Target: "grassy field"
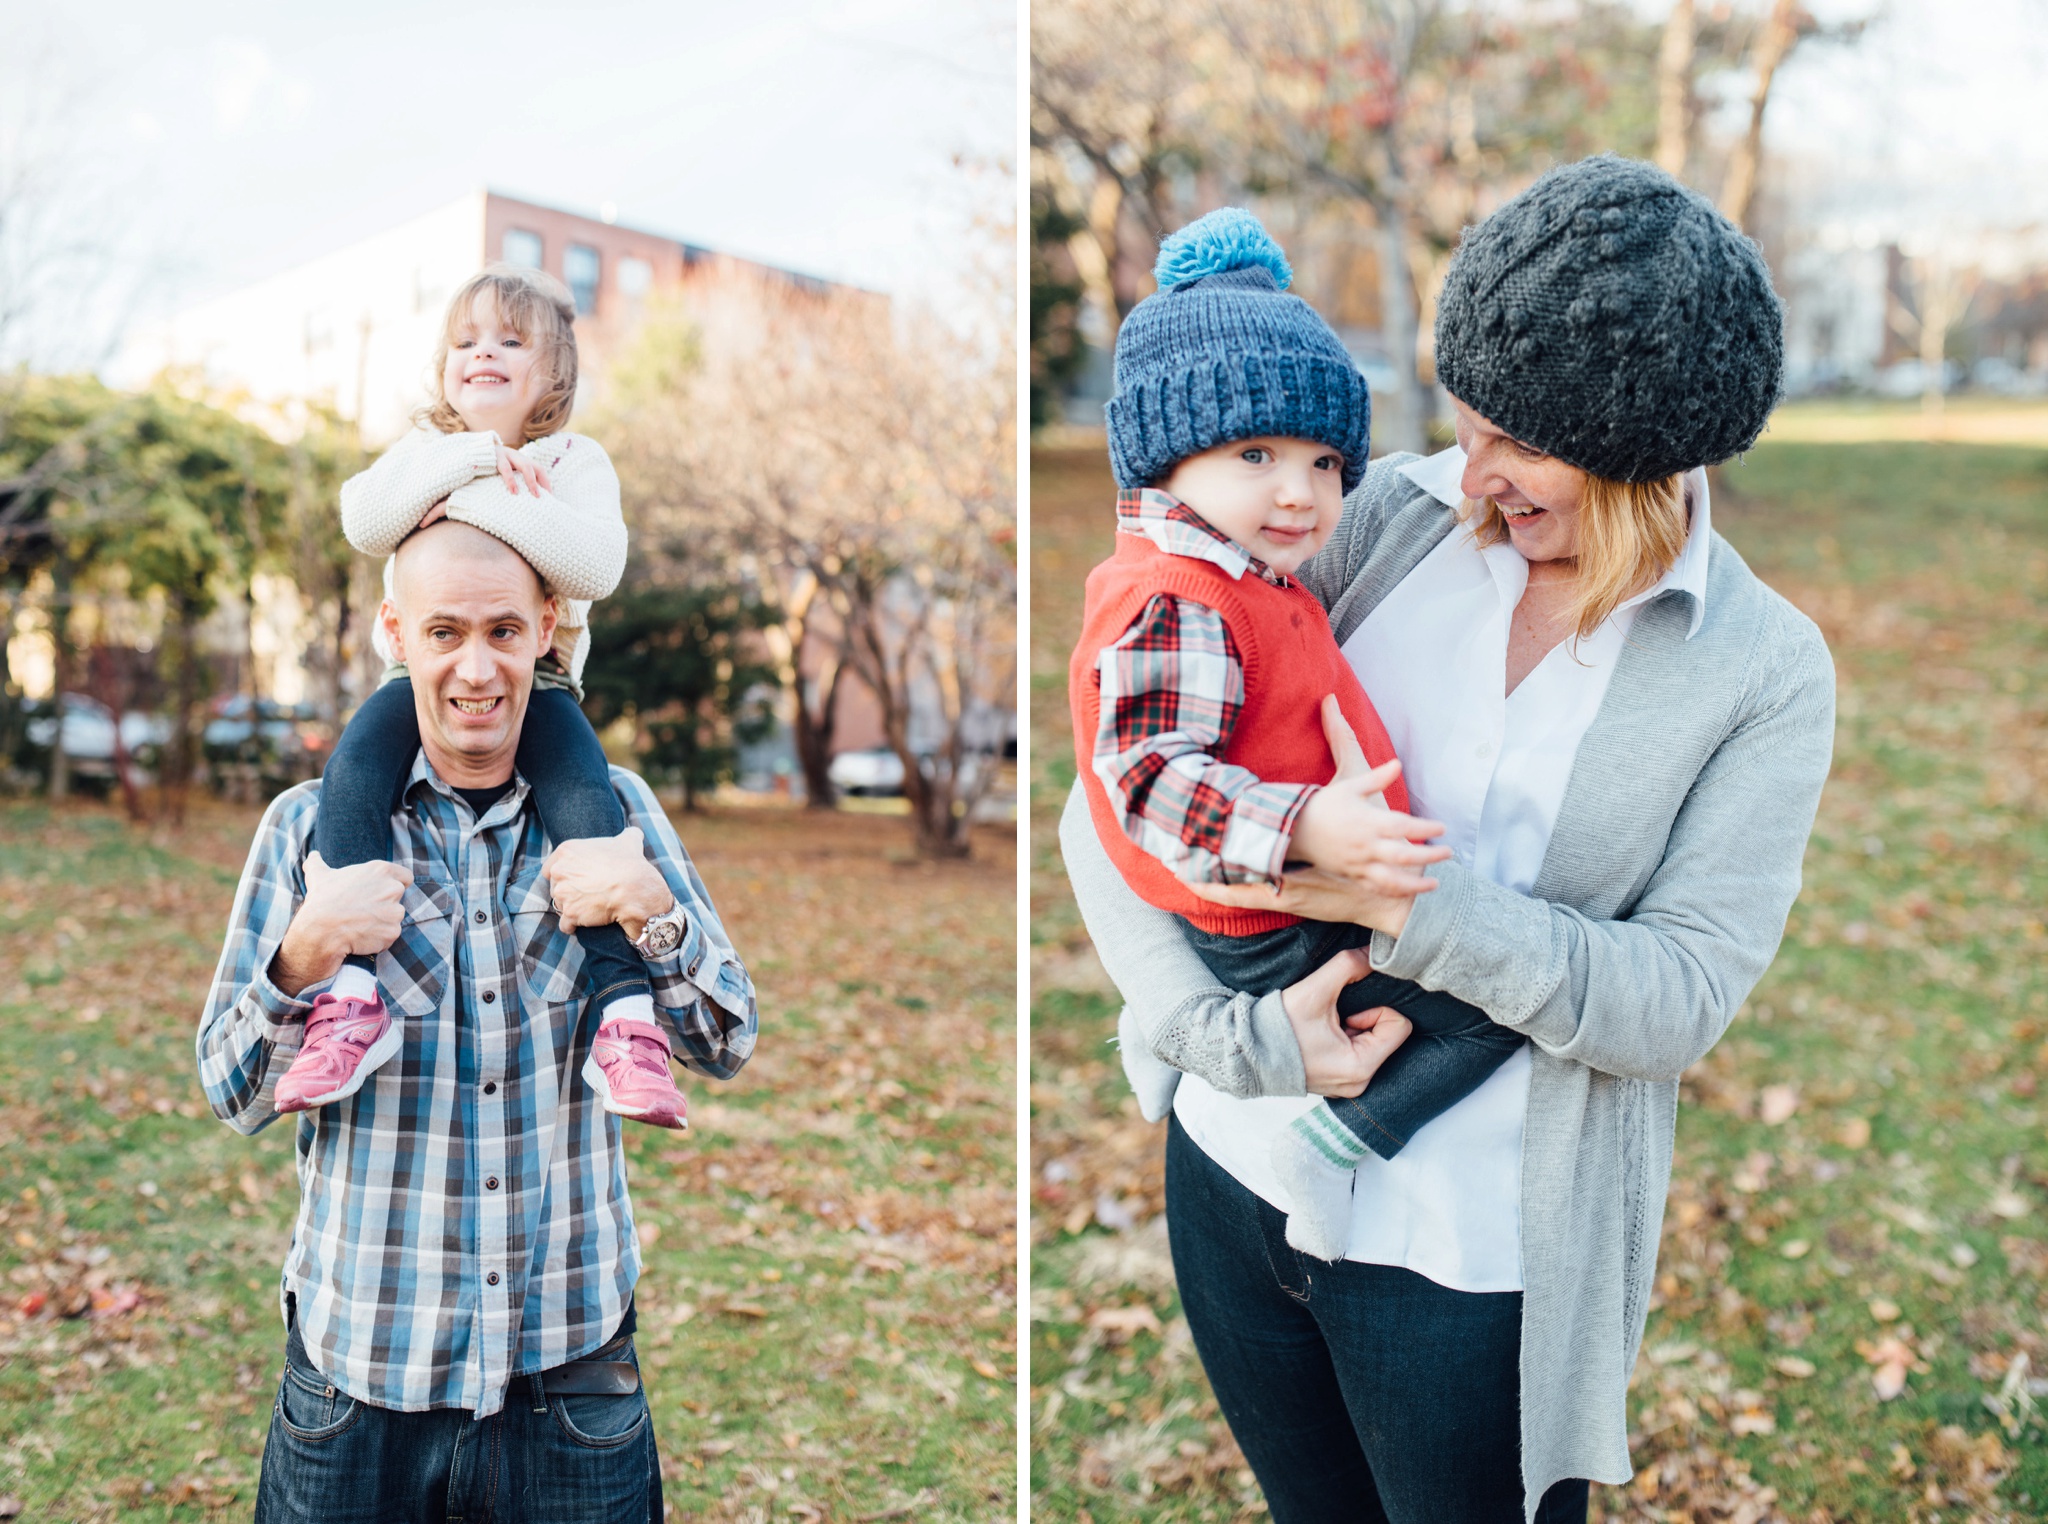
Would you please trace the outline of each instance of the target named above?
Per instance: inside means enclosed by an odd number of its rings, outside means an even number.
[[[969,864],[916,864],[900,819],[760,809],[677,818],[761,995],[759,1056],[729,1085],[691,1079],[692,1133],[629,1127],[632,1187],[648,1265],[638,1296],[646,1367],[673,1519],[1010,1519],[1015,1513],[1014,835],[986,830]],[[214,806],[174,838],[136,831],[106,809],[0,805],[0,1426],[0,1519],[247,1519],[282,1351],[275,1287],[297,1199],[289,1127],[244,1140],[213,1120],[197,1088],[191,1039],[256,813]]]
[[[1595,1516],[1630,1521],[1944,1521],[2048,1518],[2048,1447],[2029,1383],[2048,1393],[2048,1094],[2048,676],[2048,449],[1946,443],[1766,442],[1716,483],[1715,524],[1767,579],[1821,623],[1842,683],[1836,761],[1783,952],[1724,1040],[1687,1079],[1653,1312],[1630,1399],[1635,1484],[1596,1490]],[[1228,1519],[1264,1508],[1214,1409],[1177,1308],[1161,1222],[1160,1132],[1137,1119],[1106,1046],[1116,1008],[1063,886],[1053,825],[1073,772],[1063,687],[1083,574],[1108,546],[1112,486],[1093,452],[1035,461],[1033,680],[1033,1479],[1035,1517],[1070,1521]]]

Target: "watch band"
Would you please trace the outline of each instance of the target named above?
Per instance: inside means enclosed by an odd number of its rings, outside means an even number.
[[[681,901],[677,900],[669,910],[649,918],[634,946],[644,959],[663,956],[680,946],[687,921],[687,913]],[[657,949],[655,945],[657,927],[674,928],[675,939],[672,944]]]

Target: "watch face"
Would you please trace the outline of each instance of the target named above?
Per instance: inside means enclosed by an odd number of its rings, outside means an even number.
[[[674,950],[681,940],[681,928],[674,920],[661,920],[651,923],[644,932],[650,953],[657,956],[664,955]]]

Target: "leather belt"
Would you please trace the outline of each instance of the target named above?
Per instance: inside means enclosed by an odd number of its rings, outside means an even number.
[[[597,1359],[582,1359],[539,1373],[539,1379],[546,1393],[558,1395],[598,1395],[621,1396],[634,1394],[640,1387],[640,1376],[635,1366],[627,1362]]]

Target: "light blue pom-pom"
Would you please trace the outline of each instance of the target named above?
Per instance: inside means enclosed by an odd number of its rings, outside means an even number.
[[[1169,289],[1203,277],[1258,266],[1266,268],[1283,291],[1291,282],[1291,267],[1282,249],[1250,211],[1228,206],[1205,215],[1169,236],[1162,244],[1153,275],[1161,289]]]

